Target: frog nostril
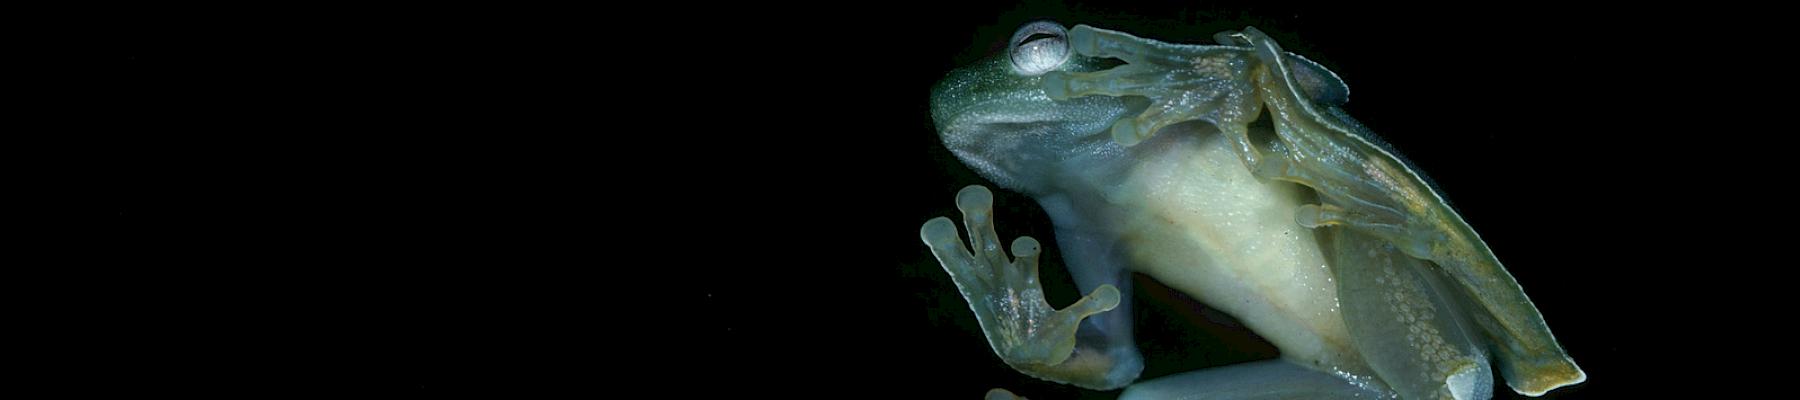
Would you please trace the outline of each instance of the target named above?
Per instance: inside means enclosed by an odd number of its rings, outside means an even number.
[[[1023,75],[1034,76],[1056,69],[1070,58],[1070,47],[1067,41],[1067,32],[1061,25],[1050,21],[1036,21],[1023,26],[1016,31],[1009,43],[1008,53],[1015,71]]]

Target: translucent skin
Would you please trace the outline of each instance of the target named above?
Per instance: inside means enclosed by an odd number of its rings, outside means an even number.
[[[1270,365],[1233,369],[1229,374],[1278,374],[1317,393],[1428,398],[1490,397],[1494,368],[1518,394],[1536,395],[1586,379],[1557,343],[1533,304],[1477,235],[1421,177],[1336,107],[1348,100],[1349,89],[1328,70],[1282,49],[1254,28],[1214,36],[1222,45],[1175,45],[1079,25],[1065,34],[1074,56],[1054,70],[1020,72],[999,59],[955,71],[933,90],[933,113],[946,147],[989,180],[1037,198],[1057,225],[1057,241],[1087,298],[1059,312],[1043,301],[1035,277],[1037,242],[1025,237],[1014,243],[1014,262],[1000,251],[986,189],[974,187],[957,196],[976,251],[963,248],[954,223],[942,218],[927,223],[920,233],[970,302],[996,353],[1018,370],[1045,379],[1105,390],[1130,383],[1141,367],[1119,293],[1130,289],[1115,270],[1140,271],[1234,316],[1282,349],[1283,360],[1300,368]],[[1215,386],[1210,393],[1250,393],[1215,387],[1221,382],[1246,381],[1200,371],[1183,379]],[[1158,381],[1126,394],[1167,393],[1178,385]],[[1101,70],[1104,58],[1122,59],[1126,64]],[[1273,130],[1250,125],[1267,114]]]

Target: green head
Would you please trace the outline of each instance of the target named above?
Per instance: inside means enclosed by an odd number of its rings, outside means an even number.
[[[1092,96],[1055,100],[1045,94],[1043,74],[1051,71],[1080,72],[1096,71],[1118,65],[1119,61],[1078,55],[1071,48],[1066,29],[1054,22],[1039,21],[1024,25],[1012,36],[1006,51],[953,71],[935,85],[931,95],[932,115],[942,141],[963,162],[1000,186],[1028,193],[1043,191],[1053,173],[1065,167],[1062,162],[1074,156],[1096,152],[1124,150],[1111,142],[1107,132],[1114,121],[1129,114],[1128,102],[1118,97]]]

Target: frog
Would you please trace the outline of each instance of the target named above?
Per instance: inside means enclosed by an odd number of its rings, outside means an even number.
[[[1221,398],[1225,399],[1312,398],[1486,399],[1494,394],[1496,373],[1516,393],[1533,397],[1586,380],[1586,375],[1556,340],[1538,309],[1482,239],[1423,175],[1343,110],[1350,88],[1334,71],[1282,47],[1256,27],[1216,33],[1211,44],[1169,43],[1102,28],[1038,20],[1017,28],[1004,51],[947,73],[931,90],[930,113],[941,142],[959,161],[996,186],[1023,194],[1039,204],[1052,223],[1055,249],[1083,297],[1060,310],[1046,302],[1038,268],[1045,244],[1025,235],[1001,246],[992,190],[978,183],[953,195],[963,221],[961,229],[948,217],[931,218],[920,227],[920,238],[970,307],[990,347],[1006,366],[1031,377],[1096,390],[1119,390],[1123,399]],[[1145,357],[1134,343],[1130,293],[1135,272],[1233,317],[1280,350],[1279,358],[1196,370],[1140,381]],[[1012,392],[996,387],[988,398],[1015,398]]]

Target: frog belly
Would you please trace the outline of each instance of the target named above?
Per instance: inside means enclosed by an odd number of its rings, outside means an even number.
[[[1122,215],[1122,241],[1137,270],[1233,316],[1281,349],[1284,358],[1324,370],[1350,372],[1362,369],[1362,361],[1351,345],[1338,309],[1335,283],[1312,231],[1295,224],[1294,211],[1313,197],[1308,189],[1288,182],[1260,182],[1249,173],[1222,135],[1208,129],[1198,134],[1164,135],[1167,139],[1143,143],[1138,162],[1112,200],[1133,211]]]

